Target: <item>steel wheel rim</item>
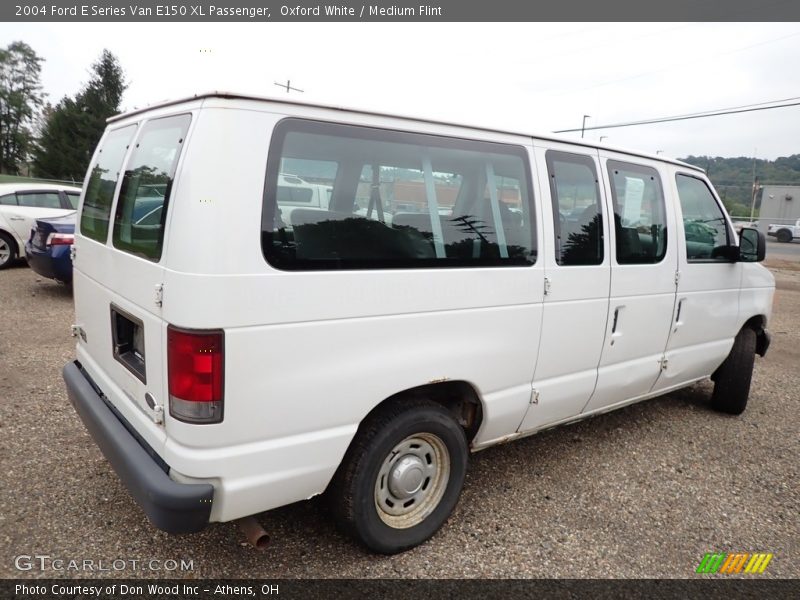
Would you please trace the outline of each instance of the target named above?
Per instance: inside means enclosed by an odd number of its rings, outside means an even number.
[[[428,433],[417,433],[406,438],[396,445],[383,461],[376,480],[374,499],[378,515],[385,524],[395,529],[406,529],[422,523],[438,506],[446,490],[450,474],[450,456],[445,444],[438,436]]]

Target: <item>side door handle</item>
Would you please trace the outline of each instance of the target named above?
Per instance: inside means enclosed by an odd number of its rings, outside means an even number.
[[[610,345],[614,345],[616,338],[621,337],[622,333],[620,332],[620,328],[623,309],[626,307],[624,305],[620,305],[615,308],[612,319],[611,338]]]
[[[677,332],[678,328],[682,325],[681,317],[683,304],[686,299],[682,297],[678,302],[676,310],[675,322],[673,330],[673,333]]]

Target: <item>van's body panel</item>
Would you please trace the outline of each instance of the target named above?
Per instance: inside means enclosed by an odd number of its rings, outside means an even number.
[[[154,121],[189,114],[188,130],[175,147],[173,175],[164,189],[166,211],[157,259],[138,255],[119,248],[112,225],[105,240],[91,239],[76,226],[75,291],[78,362],[115,410],[168,467],[171,479],[182,484],[211,484],[214,490],[210,521],[229,521],[324,492],[365,416],[388,398],[445,382],[460,382],[479,402],[471,448],[475,450],[670,391],[712,375],[726,356],[740,327],[756,316],[766,326],[775,282],[762,266],[737,262],[687,264],[675,178],[681,172],[706,180],[698,169],[663,158],[597,148],[594,144],[288,102],[214,94],[140,110],[112,119],[99,151],[110,133],[133,124],[137,127],[122,164],[128,165]],[[264,252],[264,200],[274,129],[289,119],[362,127],[508,147],[523,157],[530,182],[520,181],[517,188],[529,187],[529,212],[510,213],[535,239],[533,264],[436,268],[363,268],[332,270],[286,270],[272,265]],[[224,412],[220,421],[198,425],[170,411],[171,380],[167,346],[170,327],[185,331],[221,331],[224,336]],[[656,172],[663,194],[666,237],[663,257],[653,264],[618,264],[616,259],[615,200],[609,169],[624,162]],[[602,211],[602,261],[568,267],[555,257],[554,219],[579,232],[578,208],[565,218],[549,183],[550,159],[571,156],[595,175],[597,209]],[[112,310],[142,327],[144,372],[139,372],[113,353]],[[336,194],[330,184],[281,171],[278,184],[308,190],[312,209],[335,215]],[[111,220],[123,218],[122,188],[136,177],[122,165],[110,209]],[[497,204],[487,166],[485,201]],[[500,195],[517,189],[501,182]],[[429,176],[427,195],[435,186]]]
[[[529,409],[519,429],[524,432],[540,428],[580,413],[594,392],[597,379],[597,367],[601,356],[605,335],[611,273],[611,260],[609,244],[609,218],[603,219],[603,260],[601,264],[584,266],[558,266],[551,250],[556,246],[552,227],[545,228],[540,246],[549,290],[544,300],[542,331],[539,341],[539,353],[533,385],[539,394],[539,403]],[[600,169],[596,149],[577,149],[570,145],[535,139],[535,158],[538,173],[547,173],[546,152],[577,153],[592,161],[596,169]],[[546,176],[540,177],[539,198],[543,222],[550,223],[554,219],[552,197]]]
[[[677,235],[680,264],[678,268],[676,309],[672,317],[670,334],[665,356],[668,361],[669,368],[663,372],[654,390],[658,391],[684,379],[710,376],[728,354],[733,344],[735,336],[743,324],[739,319],[740,312],[739,301],[744,263],[738,262],[712,263],[692,263],[687,260],[686,249],[686,236],[684,228],[678,228]],[[673,194],[677,196],[676,175],[697,176],[692,171],[674,167],[669,169],[665,184],[672,187]],[[677,217],[681,219],[681,206],[677,201],[672,208]],[[736,235],[728,218],[731,235]],[[715,198],[720,206],[722,202]],[[771,307],[771,300],[766,306]]]
[[[669,320],[674,305],[675,293],[674,277],[678,261],[675,237],[668,234],[676,229],[674,214],[668,209],[666,215],[667,240],[665,255],[655,264],[619,264],[615,258],[611,271],[611,283],[607,334],[598,371],[598,380],[596,392],[583,410],[590,411],[615,404],[621,397],[628,398],[639,397],[650,392],[660,373],[660,365],[669,332]],[[602,177],[607,190],[611,190],[609,170],[613,164],[634,162],[639,166],[651,169],[664,180],[664,166],[657,161],[633,158],[619,153],[600,151]],[[611,227],[611,246],[617,246],[617,232]],[[610,214],[614,213],[612,199],[607,194],[606,205]]]

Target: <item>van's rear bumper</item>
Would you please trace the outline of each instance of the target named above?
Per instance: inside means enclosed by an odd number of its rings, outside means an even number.
[[[62,371],[70,401],[90,434],[131,494],[156,528],[172,533],[186,533],[199,531],[209,522],[214,490],[211,484],[184,484],[173,481],[163,467],[134,436],[118,415],[113,412],[84,371],[77,362],[69,362]]]

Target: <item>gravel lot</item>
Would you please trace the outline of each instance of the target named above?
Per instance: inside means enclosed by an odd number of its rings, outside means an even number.
[[[774,341],[766,360],[758,360],[748,410],[740,417],[723,416],[708,409],[709,383],[473,455],[464,494],[452,518],[428,544],[395,557],[372,556],[335,530],[318,499],[299,503],[258,516],[273,540],[264,554],[246,546],[236,526],[216,523],[194,536],[170,536],[151,527],[101,455],[68,402],[59,371],[73,355],[71,294],[67,288],[40,278],[22,264],[0,274],[0,577],[93,576],[76,571],[18,571],[13,564],[16,555],[48,555],[63,560],[128,561],[125,569],[93,574],[102,576],[259,577],[691,577],[704,552],[771,552],[775,555],[764,576],[800,578],[800,498],[798,412],[800,388],[800,262],[773,261],[778,284],[772,329]],[[147,565],[152,560],[192,560],[192,571],[153,571]]]

